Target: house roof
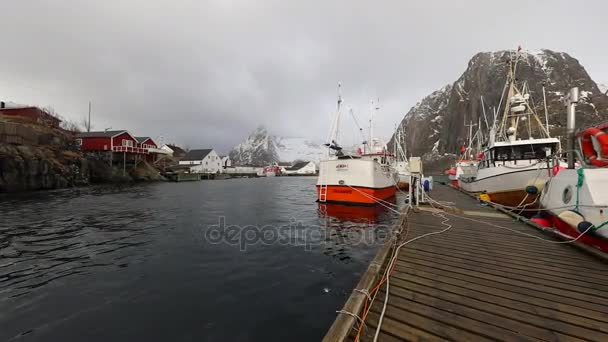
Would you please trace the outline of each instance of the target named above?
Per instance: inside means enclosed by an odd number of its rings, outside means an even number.
[[[298,170],[304,167],[310,163],[311,162],[305,161],[303,162],[299,162],[288,168],[286,168],[286,170],[293,171]]]
[[[195,150],[190,150],[181,160],[183,161],[187,161],[202,160],[213,150],[211,149],[193,149]]]
[[[138,141],[137,142],[141,144],[148,140],[151,140],[154,145],[157,145],[155,141],[150,137],[136,137],[134,138]]]
[[[173,150],[175,155],[185,155],[186,153],[186,151],[180,147],[176,145],[172,144],[167,144],[168,147]]]
[[[114,130],[112,131],[102,131],[84,132],[78,133],[77,136],[79,138],[100,137],[113,137],[120,134],[127,132],[126,130]]]

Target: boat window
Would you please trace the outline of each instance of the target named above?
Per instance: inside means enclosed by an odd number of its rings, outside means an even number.
[[[493,150],[493,161],[506,161],[529,160],[543,159],[557,152],[557,143],[549,143],[547,144],[536,144],[522,145],[498,147]]]

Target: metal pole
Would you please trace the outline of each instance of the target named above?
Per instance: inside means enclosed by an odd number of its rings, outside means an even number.
[[[549,128],[548,111],[547,104],[545,87],[545,83],[544,82],[542,88],[543,94],[543,98],[545,115],[546,125],[547,134],[551,134],[549,132]]]
[[[87,128],[87,132],[90,132],[91,126],[91,101],[89,101],[89,108],[88,117]]]
[[[568,161],[568,169],[575,169],[575,154],[574,150],[575,142],[575,108],[579,98],[579,91],[578,86],[570,89],[567,100],[567,139]]]

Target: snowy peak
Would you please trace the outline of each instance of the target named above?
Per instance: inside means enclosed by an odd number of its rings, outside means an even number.
[[[597,84],[600,91],[602,93],[606,95],[608,95],[608,83],[599,83],[601,84]]]
[[[265,127],[260,126],[244,141],[235,147],[229,154],[231,159],[235,165],[250,165],[263,166],[280,162],[309,161],[319,162],[327,153],[327,148],[320,143],[310,139],[302,138],[287,138],[271,134]]]

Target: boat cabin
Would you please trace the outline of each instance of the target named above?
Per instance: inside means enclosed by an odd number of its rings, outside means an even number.
[[[556,138],[546,138],[542,139],[534,139],[520,140],[512,142],[497,142],[491,147],[484,152],[483,158],[479,164],[479,168],[495,167],[501,165],[528,165],[538,160],[542,160],[560,151],[560,141]]]

